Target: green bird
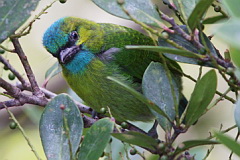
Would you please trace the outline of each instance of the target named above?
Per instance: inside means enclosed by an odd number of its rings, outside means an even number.
[[[43,37],[43,44],[47,50],[53,56],[57,58],[62,68],[63,75],[69,85],[72,89],[85,103],[96,111],[99,112],[101,108],[109,107],[112,114],[117,120],[144,121],[150,121],[154,119],[154,117],[148,106],[139,100],[133,95],[122,87],[107,78],[108,76],[115,77],[129,86],[135,89],[141,93],[141,87],[142,77],[149,64],[153,61],[160,62],[161,60],[158,53],[154,52],[135,50],[129,50],[125,49],[125,45],[154,45],[153,39],[135,30],[126,27],[113,24],[101,23],[96,23],[88,20],[72,17],[66,17],[60,19],[54,23],[48,28]]]

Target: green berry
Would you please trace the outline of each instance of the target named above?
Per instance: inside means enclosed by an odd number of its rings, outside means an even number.
[[[126,122],[122,122],[121,125],[122,128],[127,129],[128,128],[128,124]]]
[[[131,155],[135,155],[137,152],[137,150],[135,149],[131,149],[130,152]]]
[[[164,143],[160,143],[159,142],[158,147],[160,150],[164,150],[165,148],[165,144]]]
[[[12,129],[16,129],[17,125],[18,124],[14,122],[10,122],[9,126],[11,130]]]
[[[215,12],[220,12],[221,11],[221,7],[219,6],[215,6],[214,9]]]
[[[164,156],[161,156],[160,160],[168,160],[168,157],[166,155],[162,155]]]
[[[13,73],[9,73],[8,76],[9,80],[14,80],[15,79],[15,75]]]
[[[4,66],[4,70],[9,70],[9,69],[5,64]]]
[[[167,32],[163,32],[161,33],[162,37],[162,38],[167,39],[169,38],[169,34]]]
[[[107,110],[105,109],[107,108],[101,108],[99,113],[104,114],[105,114]]]
[[[117,0],[117,2],[119,5],[123,5],[125,1],[123,0]]]
[[[4,54],[5,52],[5,50],[0,49],[0,54]]]
[[[67,0],[59,0],[60,3],[66,3]]]

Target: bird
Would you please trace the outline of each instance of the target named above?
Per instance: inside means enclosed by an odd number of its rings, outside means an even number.
[[[75,93],[89,106],[97,112],[100,112],[101,108],[109,107],[111,113],[114,118],[120,121],[151,121],[155,118],[148,106],[138,99],[131,93],[115,82],[114,82],[107,77],[114,77],[140,93],[142,93],[141,85],[144,72],[148,66],[152,61],[157,62],[161,62],[161,58],[157,52],[138,50],[130,50],[125,48],[126,45],[154,45],[155,43],[153,39],[136,30],[124,26],[108,23],[97,23],[89,20],[76,17],[63,17],[52,24],[45,32],[43,36],[43,45],[48,52],[54,57],[57,58],[62,68],[62,74],[68,84]],[[178,64],[174,61],[166,60],[177,66]],[[176,79],[181,79],[179,74]]]

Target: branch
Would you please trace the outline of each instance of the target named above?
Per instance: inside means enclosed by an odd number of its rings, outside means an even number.
[[[33,94],[40,97],[43,97],[44,95],[40,89],[35,79],[35,77],[33,73],[31,68],[27,59],[27,57],[23,51],[19,42],[18,38],[15,37],[15,38],[10,37],[11,40],[14,46],[15,50],[19,57],[22,63],[28,78],[30,82],[31,86],[33,90]]]
[[[29,83],[24,79],[18,71],[14,69],[10,63],[2,56],[0,54],[0,62],[1,62],[15,75],[25,88],[30,88],[31,87]]]

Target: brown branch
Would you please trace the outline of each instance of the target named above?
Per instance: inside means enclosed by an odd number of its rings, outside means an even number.
[[[14,68],[13,67],[8,61],[9,60],[7,60],[2,56],[0,54],[0,62],[1,62],[15,75],[25,88],[30,88],[31,87],[29,83],[25,80],[19,72]]]
[[[18,38],[15,37],[15,38],[10,37],[11,40],[14,46],[15,50],[19,57],[22,63],[28,78],[30,82],[31,86],[33,90],[33,95],[40,96],[38,97],[43,97],[44,95],[40,89],[35,79],[35,77],[33,73],[31,68],[27,59],[27,57],[23,51],[18,39]]]

